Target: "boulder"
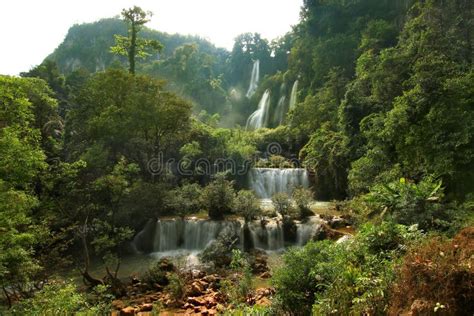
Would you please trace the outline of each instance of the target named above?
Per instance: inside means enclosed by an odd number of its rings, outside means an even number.
[[[202,306],[206,304],[206,302],[205,298],[199,297],[188,297],[187,300],[187,302],[194,306]]]
[[[126,307],[124,302],[120,300],[113,300],[111,304],[113,309],[120,310],[121,310]]]
[[[126,307],[122,309],[121,308],[121,312],[120,315],[122,316],[126,316],[135,315],[137,311],[136,310],[134,307],[130,306]]]
[[[142,305],[139,308],[139,309],[141,312],[145,312],[152,311],[153,309],[153,304],[149,303],[146,303]]]
[[[265,279],[271,278],[272,275],[271,274],[269,271],[266,271],[262,273],[259,275],[260,278]]]

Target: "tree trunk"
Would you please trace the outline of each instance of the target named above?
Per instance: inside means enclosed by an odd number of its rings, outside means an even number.
[[[137,32],[135,24],[132,21],[131,30],[131,38],[129,52],[128,59],[129,57],[129,73],[134,74],[135,74],[135,65],[136,45],[136,40]]]
[[[90,258],[87,242],[87,226],[88,218],[87,216],[83,226],[82,231],[79,232],[81,237],[82,247],[83,245],[84,263],[84,269],[81,273],[83,277],[83,281],[85,285],[89,286],[94,287],[98,285],[104,284],[102,280],[97,279],[93,277],[89,274]]]

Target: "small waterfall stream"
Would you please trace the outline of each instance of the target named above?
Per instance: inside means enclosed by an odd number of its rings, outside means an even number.
[[[251,189],[256,193],[259,198],[266,199],[270,199],[275,193],[284,192],[288,193],[290,195],[295,187],[301,186],[305,188],[309,188],[309,176],[306,169],[298,168],[283,169],[271,168],[252,168],[248,174],[248,179]]]
[[[264,93],[258,105],[258,109],[250,115],[247,121],[246,128],[248,131],[249,129],[253,130],[261,128],[266,127],[268,122],[268,114],[270,106],[270,90],[267,89]]]
[[[294,108],[297,102],[297,96],[298,84],[298,80],[296,80],[293,85],[291,92],[289,106],[290,109]]]
[[[253,96],[257,89],[260,75],[260,69],[259,65],[260,63],[258,59],[254,61],[252,70],[250,82],[248,90],[246,94],[247,98],[251,98]]]

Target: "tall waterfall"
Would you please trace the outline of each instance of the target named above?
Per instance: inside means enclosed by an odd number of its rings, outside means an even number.
[[[276,109],[274,118],[274,122],[277,126],[282,124],[286,114],[287,110],[286,86],[283,82],[280,87],[280,96]]]
[[[270,106],[270,91],[268,88],[264,93],[258,105],[258,109],[250,115],[247,121],[246,128],[247,129],[258,129],[264,127],[266,127],[268,120],[268,114]]]
[[[252,168],[248,174],[249,182],[252,190],[256,193],[259,198],[266,199],[270,199],[275,193],[284,192],[291,194],[294,188],[298,186],[309,187],[309,178],[308,173],[305,169],[299,168],[288,169],[266,168]]]
[[[249,88],[246,94],[247,98],[251,98],[256,91],[258,87],[259,78],[260,76],[259,61],[258,59],[254,61],[252,70],[251,75],[250,81]]]
[[[286,112],[286,96],[282,95],[284,96],[281,96],[278,102],[275,115],[275,123],[279,125],[281,125],[283,122]]]
[[[201,251],[221,234],[227,231],[231,231],[234,235],[239,236],[239,244],[241,247],[244,243],[244,225],[242,221],[236,220],[220,221],[192,219],[169,219],[156,221],[154,225],[147,224],[142,231],[137,234],[134,239],[134,246],[137,250],[155,253],[165,253],[183,250],[196,254],[196,251]],[[314,237],[318,233],[322,226],[322,220],[317,216],[312,216],[305,223],[299,222],[296,223],[296,240],[290,241],[286,238],[282,222],[278,219],[267,219],[264,225],[258,220],[250,222],[248,226],[251,244],[255,248],[266,250],[282,250],[285,246],[294,245],[302,246]],[[151,242],[153,247],[149,248],[145,245]]]
[[[297,101],[297,96],[298,84],[298,80],[296,80],[293,85],[290,97],[290,101],[289,106],[290,109],[294,107],[296,105]]]

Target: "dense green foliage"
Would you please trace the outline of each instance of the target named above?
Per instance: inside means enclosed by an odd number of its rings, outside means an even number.
[[[0,76],[0,282],[6,303],[19,313],[44,314],[71,314],[109,307],[110,298],[124,296],[127,290],[117,273],[129,242],[146,221],[168,216],[206,215],[218,221],[232,214],[244,217],[247,234],[250,222],[262,214],[255,193],[244,190],[247,167],[288,168],[301,165],[310,171],[313,191],[297,187],[292,194],[278,193],[271,198],[276,211],[283,217],[284,230],[296,236],[297,221],[311,214],[310,201],[351,198],[346,209],[360,227],[353,239],[335,243],[329,241],[311,242],[302,249],[291,249],[284,256],[284,265],[272,279],[277,291],[271,313],[359,315],[406,311],[417,297],[414,289],[407,300],[390,294],[403,293],[403,281],[414,283],[418,276],[407,271],[414,263],[422,277],[440,287],[446,271],[450,282],[463,275],[462,292],[467,292],[472,281],[472,269],[456,266],[456,260],[472,260],[472,233],[468,230],[435,248],[437,240],[421,235],[428,232],[454,236],[461,227],[472,224],[474,183],[474,81],[473,54],[474,5],[468,0],[385,0],[304,0],[300,22],[286,35],[271,42],[252,32],[237,36],[232,52],[217,48],[201,38],[165,34],[145,28],[148,16],[140,7],[124,12],[125,21],[110,19],[71,27],[63,43],[41,64],[19,77]],[[237,249],[240,236],[225,231],[205,249],[199,258],[220,268],[231,268],[240,278],[223,285],[230,301],[243,304],[252,284],[247,260]],[[145,283],[165,285],[177,302],[184,296],[181,276],[154,266],[147,275]],[[63,266],[71,270],[71,262],[78,268],[95,301],[79,293],[71,284],[46,284]],[[270,91],[268,127],[253,131],[241,129],[266,90]],[[428,309],[456,308],[466,298],[448,286],[443,294],[430,297],[443,299],[447,302],[429,301]],[[252,68],[257,59],[260,65],[260,82],[254,94],[246,96]],[[423,239],[422,260],[438,263],[440,271],[421,265],[412,244]],[[91,261],[100,261],[104,271],[92,270]],[[296,89],[296,102],[290,106],[291,87]],[[425,286],[420,292],[437,292]],[[159,54],[144,48],[162,49]],[[144,57],[136,66],[135,57]],[[277,153],[268,149],[277,144]]]
[[[400,226],[389,222],[384,222],[379,226],[367,225],[362,228],[355,239],[341,243],[336,244],[329,241],[310,243],[301,249],[293,249],[284,255],[285,266],[278,270],[273,280],[277,291],[277,306],[283,311],[292,312],[299,315],[308,315],[312,309],[315,314],[329,314],[336,309],[341,315],[360,314],[383,314],[388,309],[388,291],[394,277],[393,268],[396,259],[404,253],[405,247],[419,238],[420,233],[413,227]]]

